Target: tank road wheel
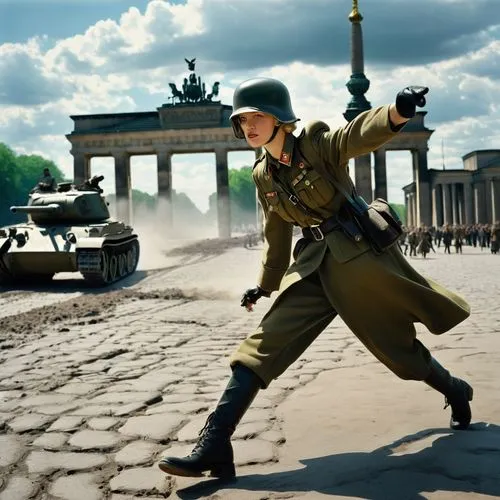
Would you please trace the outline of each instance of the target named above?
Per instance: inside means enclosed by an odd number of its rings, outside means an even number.
[[[127,254],[125,253],[120,253],[118,256],[118,271],[119,277],[124,277],[127,273]]]
[[[99,265],[100,271],[100,277],[99,275],[100,281],[101,279],[103,283],[109,283],[109,255],[105,248],[99,251],[100,257],[100,261]]]
[[[117,279],[118,275],[118,258],[117,256],[113,254],[114,255],[109,255],[109,267],[108,282],[111,283],[115,281]]]
[[[127,270],[128,274],[132,274],[136,270],[139,258],[139,243],[135,240],[131,242],[131,246],[127,253]]]
[[[92,286],[104,286],[109,284],[117,279],[118,263],[117,256],[112,253],[107,247],[96,250],[88,251],[84,250],[80,252],[77,258],[78,268],[86,281]]]

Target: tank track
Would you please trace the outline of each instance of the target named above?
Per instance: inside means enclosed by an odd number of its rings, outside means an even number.
[[[8,285],[12,283],[13,277],[11,274],[9,274],[4,270],[0,266],[0,286]]]
[[[7,267],[3,259],[3,254],[7,252],[9,247],[5,248],[6,247],[2,248],[2,252],[0,255],[0,286],[7,285],[11,284],[13,277],[11,273],[9,272]]]
[[[114,242],[110,241],[106,241],[102,247],[98,249],[79,249],[77,256],[77,264],[78,270],[83,276],[86,282],[93,286],[104,286],[118,281],[134,273],[138,264],[140,249],[137,237],[131,239]]]

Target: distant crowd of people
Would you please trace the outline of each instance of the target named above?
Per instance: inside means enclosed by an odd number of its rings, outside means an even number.
[[[405,256],[415,256],[420,255],[425,258],[429,253],[436,253],[436,249],[443,249],[444,253],[452,254],[452,246],[455,253],[462,253],[462,246],[466,245],[483,250],[490,250],[492,254],[500,254],[500,220],[493,224],[455,225],[444,225],[440,227],[428,226],[415,227],[411,226],[403,226],[403,232],[399,241],[399,244]],[[263,234],[258,232],[254,225],[250,224],[233,227],[233,232],[245,234],[244,247],[252,247],[263,241]],[[297,232],[296,236],[300,236]]]
[[[245,248],[248,248],[256,246],[263,242],[264,242],[264,237],[263,232],[258,230],[254,224],[240,224],[242,225],[232,227],[232,234],[238,234],[240,233],[244,235],[243,244]]]
[[[493,224],[453,225],[444,225],[440,227],[429,226],[413,227],[403,227],[403,232],[399,242],[404,254],[410,256],[417,256],[418,253],[424,257],[431,252],[436,253],[436,248],[440,249],[442,244],[445,253],[452,254],[451,247],[453,246],[456,253],[462,253],[462,249],[463,245],[468,245],[474,247],[478,247],[482,250],[490,250],[492,254],[497,254],[500,250],[500,220]]]

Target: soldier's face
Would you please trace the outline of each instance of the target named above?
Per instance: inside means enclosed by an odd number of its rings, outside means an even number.
[[[245,136],[247,142],[252,148],[257,148],[267,143],[273,132],[277,120],[271,115],[259,112],[248,112],[240,115],[240,124]]]

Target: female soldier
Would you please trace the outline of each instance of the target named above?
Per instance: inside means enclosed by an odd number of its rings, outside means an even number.
[[[292,134],[297,119],[292,109],[288,89],[278,80],[255,77],[240,84],[234,94],[231,120],[236,137],[244,138],[252,148],[264,147],[265,152],[255,165],[253,175],[265,216],[264,234],[266,242],[258,285],[244,293],[241,305],[250,310],[259,298],[279,289],[279,294],[255,332],[248,337],[231,357],[232,376],[214,412],[210,414],[193,451],[186,457],[164,457],[158,465],[164,471],[173,475],[198,476],[207,471],[218,478],[235,476],[233,453],[230,437],[259,390],[266,387],[292,364],[338,314],[361,341],[377,358],[402,379],[422,380],[444,395],[452,410],[451,426],[455,429],[467,429],[471,419],[472,388],[465,382],[450,375],[430,354],[424,345],[416,339],[415,322],[421,322],[434,334],[444,333],[468,317],[469,307],[465,301],[433,281],[423,277],[410,266],[396,244],[381,254],[374,253],[365,238],[355,241],[339,230],[337,215],[346,199],[319,173],[328,171],[341,179],[350,158],[371,152],[393,137],[424,103],[428,88],[408,87],[398,93],[395,103],[362,113],[343,128],[333,131],[323,122],[311,122],[297,138]],[[301,226],[304,237],[294,252],[297,261],[290,265],[293,224]]]

